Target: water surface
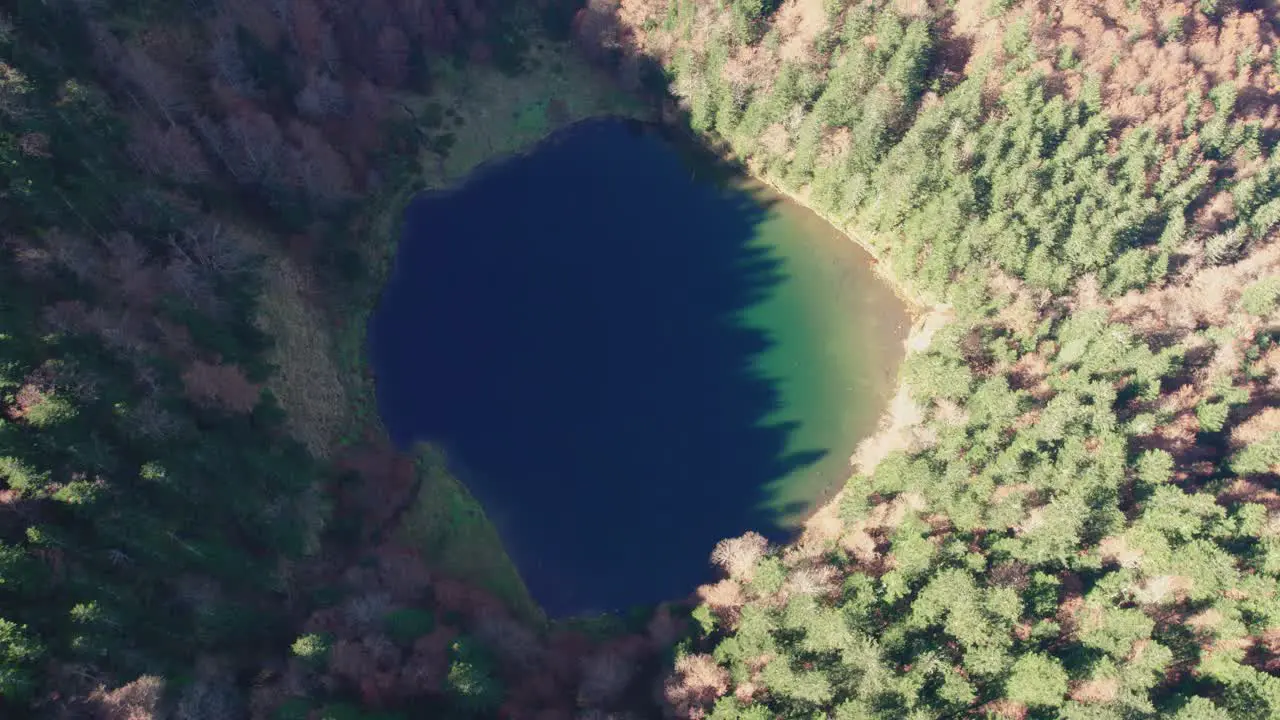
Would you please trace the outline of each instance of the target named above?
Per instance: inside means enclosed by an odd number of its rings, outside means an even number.
[[[452,469],[485,507],[533,595],[552,617],[612,610],[684,596],[710,576],[706,558],[715,541],[753,529],[779,539],[849,475],[848,457],[859,439],[870,432],[891,391],[907,326],[904,307],[871,272],[867,254],[815,215],[746,180],[719,172],[645,126],[623,121],[593,121],[563,131],[530,154],[482,169],[459,190],[416,198],[408,210],[395,268],[369,330],[379,409],[393,440],[405,447],[424,439],[445,448]]]

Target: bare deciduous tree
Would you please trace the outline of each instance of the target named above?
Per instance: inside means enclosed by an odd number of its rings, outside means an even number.
[[[143,171],[185,183],[194,183],[207,178],[210,173],[209,165],[199,144],[186,127],[177,124],[162,127],[139,115],[130,118],[131,140],[128,149],[131,158]]]
[[[359,631],[367,631],[378,627],[387,613],[391,610],[392,606],[389,596],[384,593],[370,593],[353,598],[344,607],[344,616],[349,623]]]
[[[285,178],[286,150],[283,138],[273,118],[265,112],[249,110],[232,116],[225,122],[225,131],[233,149],[233,172],[239,177],[266,184],[280,184]]]
[[[93,242],[60,229],[55,228],[44,233],[41,238],[44,246],[55,261],[70,272],[79,280],[86,283],[94,283],[101,275],[103,260],[101,253]]]
[[[522,624],[503,612],[496,610],[487,610],[478,614],[474,633],[505,662],[527,671],[533,668],[543,654],[535,634]]]
[[[236,34],[236,24],[228,18],[221,18],[212,25],[212,40],[209,53],[209,59],[218,80],[239,94],[246,97],[256,95],[259,91],[256,81],[249,72],[240,53],[239,43]]]
[[[241,106],[220,124],[204,116],[196,118],[195,127],[213,154],[217,156],[236,180],[244,185],[282,185],[287,178],[286,172],[288,152],[280,131],[271,115],[248,106]]]
[[[307,67],[312,67],[323,61],[322,51],[325,37],[332,37],[332,32],[321,10],[314,0],[292,0],[288,25],[290,42]]]
[[[212,274],[226,276],[244,271],[248,266],[249,258],[244,249],[243,241],[219,221],[205,218],[182,232],[182,248],[192,260]]]
[[[141,402],[135,405],[128,411],[125,426],[127,430],[143,438],[154,440],[161,440],[171,437],[178,428],[178,423],[175,417],[161,406],[153,397],[149,396]]]
[[[179,295],[205,314],[215,316],[221,311],[221,302],[217,296],[213,282],[209,275],[196,266],[195,262],[183,253],[171,258],[164,268],[164,279],[168,288]]]
[[[615,700],[623,693],[634,677],[637,669],[634,661],[616,652],[604,650],[582,659],[582,678],[578,693],[578,700],[580,705],[597,707],[606,705]]]
[[[667,702],[676,712],[678,717],[703,717],[702,712],[729,690],[730,678],[728,670],[720,666],[712,656],[704,654],[688,654],[677,660],[674,674],[667,679],[664,685],[664,697]]]
[[[12,255],[13,260],[20,273],[25,277],[35,279],[47,277],[54,264],[55,260],[51,253],[45,248],[36,246],[27,238],[11,236],[0,239],[0,247],[7,249]]]
[[[295,98],[295,106],[302,115],[311,119],[319,119],[324,117],[345,115],[351,110],[345,87],[328,73],[314,70],[308,77],[306,83]]]
[[[748,582],[753,575],[756,567],[767,551],[768,540],[756,532],[749,532],[739,537],[723,540],[714,549],[711,556],[711,561],[726,571],[731,578]]]
[[[88,314],[86,306],[80,301],[65,300],[56,302],[42,311],[42,320],[45,326],[53,332],[71,334],[83,331],[86,327]]]
[[[160,717],[160,704],[163,696],[164,682],[161,677],[145,675],[136,680],[113,690],[108,691],[104,688],[97,689],[88,698],[98,720],[153,720]]]
[[[49,150],[50,137],[46,134],[41,132],[28,132],[19,136],[18,141],[18,149],[25,155],[32,157],[49,158],[53,157]]]
[[[230,17],[240,26],[244,28],[267,49],[273,49],[278,45],[283,28],[281,20],[286,13],[287,0],[273,0],[266,2],[259,0],[223,0],[222,4]]]
[[[178,697],[170,717],[174,720],[214,720],[220,718],[243,717],[243,701],[229,669],[218,667],[210,662],[203,662],[194,681],[187,684]]]
[[[395,88],[401,87],[407,78],[410,47],[408,38],[403,31],[394,25],[387,25],[382,28],[377,37],[376,45],[375,66],[379,83],[386,87]]]
[[[416,550],[394,543],[385,543],[377,548],[376,554],[380,584],[396,601],[411,603],[420,599],[425,590],[429,587],[432,577],[430,572]]]
[[[248,413],[257,405],[261,392],[260,388],[247,380],[241,370],[235,365],[214,364],[196,360],[182,373],[182,380],[187,396],[196,404],[206,407],[215,407],[238,413]]]
[[[617,16],[618,0],[589,0],[585,7],[579,10],[573,20],[573,31],[580,44],[588,54],[598,58],[605,58],[618,50],[621,46]]]
[[[190,100],[180,78],[150,57],[146,52],[134,46],[127,46],[118,61],[117,71],[152,104],[170,124],[174,124],[190,109]]]
[[[146,350],[145,334],[142,319],[138,314],[126,308],[109,309],[102,307],[94,307],[87,312],[86,327],[98,336],[108,348],[126,357],[137,357]]]
[[[291,152],[292,169],[291,173],[312,199],[323,204],[339,201],[351,196],[352,182],[346,160],[334,149],[316,128],[295,121],[289,131],[298,144]]]
[[[365,0],[367,1],[352,6],[353,10],[351,14],[365,32],[371,36],[375,35],[380,28],[394,21],[393,11],[386,0]]]
[[[362,79],[354,86],[352,94],[352,117],[349,127],[353,147],[358,150],[365,151],[376,148],[381,138],[380,128],[389,111],[390,104],[387,92],[367,80]]]
[[[131,234],[122,232],[112,235],[106,242],[107,255],[106,272],[100,279],[101,286],[105,292],[119,295],[128,302],[144,305],[149,303],[157,289],[159,278],[148,266],[149,254]]]

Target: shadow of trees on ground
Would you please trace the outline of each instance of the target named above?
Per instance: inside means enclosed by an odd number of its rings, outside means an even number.
[[[639,124],[613,120],[587,123],[567,130],[527,157],[490,166],[457,191],[418,198],[409,209],[395,270],[370,328],[380,414],[397,445],[429,439],[447,449],[451,462],[499,529],[531,592],[552,616],[617,609],[684,596],[709,576],[706,557],[716,541],[751,529],[782,536],[772,513],[762,509],[767,484],[820,459],[827,449],[786,450],[792,427],[767,420],[780,401],[775,383],[755,370],[754,361],[772,342],[763,331],[742,325],[741,312],[766,298],[783,278],[780,262],[751,241],[768,210],[747,194],[701,180],[663,140]]]

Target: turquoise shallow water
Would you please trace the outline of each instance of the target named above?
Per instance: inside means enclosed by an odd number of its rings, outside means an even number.
[[[793,424],[788,439],[789,448],[822,447],[830,451],[812,466],[791,472],[767,485],[769,505],[787,526],[801,521],[814,506],[838,490],[849,475],[849,458],[858,441],[870,434],[892,392],[910,321],[905,308],[883,281],[874,276],[868,254],[812,212],[753,183],[743,183],[758,196],[776,201],[752,242],[782,260],[785,278],[769,297],[740,314],[746,324],[766,330],[776,341],[755,359],[756,367],[774,380],[782,401],[766,421]]]
[[[535,599],[553,616],[609,611],[684,596],[712,575],[705,559],[718,539],[756,529],[778,540],[849,475],[848,456],[873,426],[891,391],[908,323],[904,307],[872,273],[867,254],[810,212],[675,145],[647,127],[622,121],[596,121],[569,128],[528,155],[487,167],[456,191],[420,197],[409,207],[396,266],[369,330],[381,415],[394,440],[405,447],[421,439],[437,444],[492,518]]]

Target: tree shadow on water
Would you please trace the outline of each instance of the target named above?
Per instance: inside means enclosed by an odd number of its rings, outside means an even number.
[[[763,330],[743,325],[742,312],[767,298],[784,278],[781,262],[752,238],[768,211],[746,193],[702,180],[662,139],[623,121],[599,121],[576,126],[553,138],[531,155],[485,168],[460,190],[418,198],[409,209],[395,270],[369,328],[380,412],[397,445],[428,439],[441,445],[499,529],[534,598],[553,616],[610,610],[684,596],[710,577],[706,556],[718,540],[753,529],[781,538],[774,512],[763,509],[767,485],[822,458],[827,449],[788,449],[792,426],[769,419],[781,402],[775,380],[756,370],[756,361],[772,342]]]

